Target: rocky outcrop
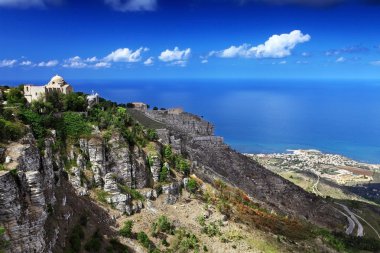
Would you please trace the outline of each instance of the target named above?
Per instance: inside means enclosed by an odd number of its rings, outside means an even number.
[[[196,136],[201,135],[214,135],[214,127],[211,123],[204,120],[199,116],[184,112],[177,113],[173,113],[169,110],[153,110],[151,111],[145,111],[146,115],[151,118],[160,122],[164,123],[169,126],[174,126],[182,131],[187,133],[187,134]]]
[[[150,156],[150,169],[152,176],[154,182],[158,182],[159,181],[159,177],[161,169],[161,159],[156,155],[154,156]]]
[[[111,205],[117,210],[123,213],[130,215],[132,214],[131,200],[131,196],[129,194],[125,194],[121,193],[116,181],[116,175],[112,173],[108,173],[104,178],[105,183],[104,185],[104,189],[109,195],[106,200]]]
[[[47,217],[46,206],[46,202],[44,182],[50,182],[51,176],[51,172],[41,173],[40,161],[40,157],[33,135],[29,134],[21,140],[22,145],[17,145],[19,158],[16,154],[11,154],[18,164],[13,172],[1,172],[0,177],[0,224],[6,228],[6,237],[10,242],[9,252],[15,253],[34,252],[44,252],[46,249],[46,235],[44,227]]]

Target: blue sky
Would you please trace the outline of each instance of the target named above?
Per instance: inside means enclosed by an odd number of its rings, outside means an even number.
[[[0,0],[0,82],[38,80],[57,73],[71,79],[104,79],[209,78],[258,78],[369,79],[380,79],[380,5],[378,1],[340,0],[182,0],[94,0],[90,1],[58,0]]]

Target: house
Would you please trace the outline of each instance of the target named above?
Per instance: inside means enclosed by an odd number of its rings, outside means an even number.
[[[49,83],[43,86],[28,85],[24,85],[24,96],[29,103],[33,102],[32,101],[45,98],[47,94],[55,92],[66,94],[73,92],[73,90],[72,86],[67,83],[61,76],[56,75],[57,76],[52,77]]]

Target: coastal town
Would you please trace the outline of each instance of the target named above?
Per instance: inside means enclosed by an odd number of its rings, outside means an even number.
[[[265,167],[272,170],[289,171],[299,171],[310,172],[328,180],[332,181],[340,185],[351,186],[361,184],[367,184],[373,182],[376,174],[380,172],[380,164],[370,164],[359,162],[337,154],[326,154],[316,150],[289,150],[289,153],[259,154],[245,154],[249,157],[257,161]]]

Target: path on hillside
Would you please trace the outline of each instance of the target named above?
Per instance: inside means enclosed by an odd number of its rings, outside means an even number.
[[[378,231],[368,222],[363,218],[360,216],[356,214],[354,215],[359,218],[363,221],[370,227],[372,228],[377,235],[380,240],[380,235]]]
[[[317,177],[317,180],[312,187],[312,192],[317,195],[321,195],[320,196],[324,197],[322,193],[318,190],[318,185],[320,180],[320,176],[317,174],[316,173]]]
[[[340,205],[344,209],[346,213],[350,215],[351,219],[355,222],[358,227],[357,231],[357,235],[358,237],[362,237],[364,234],[364,230],[362,225],[359,221],[354,213],[350,211],[348,207],[345,205],[338,203],[336,204]]]

